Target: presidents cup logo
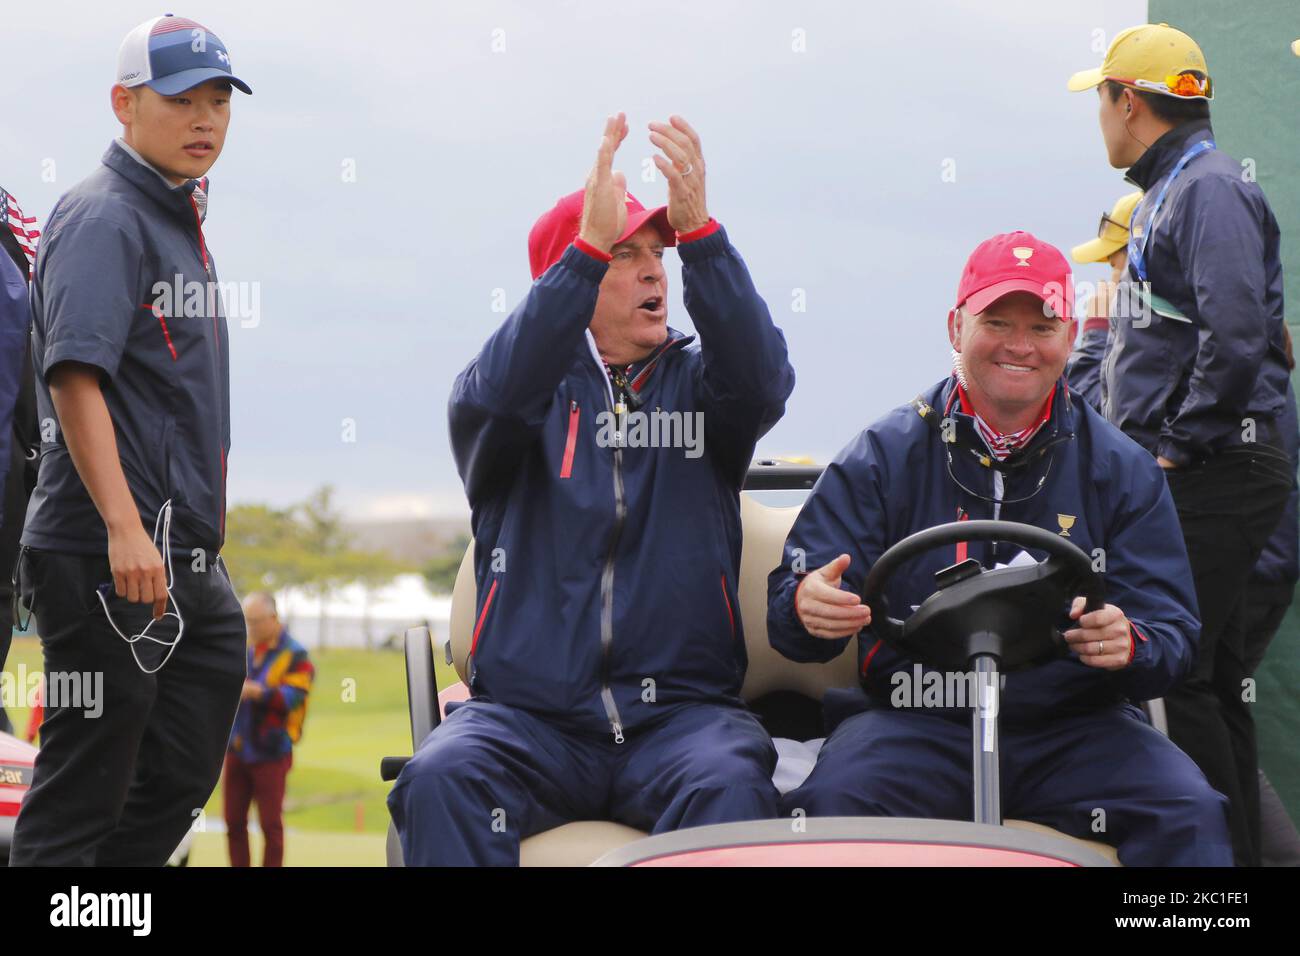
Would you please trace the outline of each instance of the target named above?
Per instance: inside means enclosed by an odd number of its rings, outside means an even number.
[[[1032,247],[1014,247],[1012,251],[1019,261],[1015,264],[1019,267],[1028,267],[1029,264],[1027,260],[1032,257],[1034,250]]]
[[[1059,534],[1061,536],[1069,537],[1069,530],[1073,527],[1077,520],[1076,516],[1063,514],[1058,513],[1057,518],[1060,529]]]

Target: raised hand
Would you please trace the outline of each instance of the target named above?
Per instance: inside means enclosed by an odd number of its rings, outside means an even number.
[[[669,223],[677,232],[688,233],[707,225],[710,218],[707,208],[705,185],[705,165],[698,135],[681,116],[670,116],[669,124],[653,122],[649,124],[651,142],[664,153],[653,157],[655,164],[668,181],[669,197],[667,216]]]
[[[626,226],[626,179],[623,173],[612,171],[613,155],[629,132],[624,113],[620,113],[607,119],[595,163],[586,181],[583,210],[579,235],[585,242],[607,253],[620,238]]]

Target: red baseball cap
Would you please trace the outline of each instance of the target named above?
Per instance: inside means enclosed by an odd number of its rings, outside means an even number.
[[[579,190],[559,199],[554,207],[539,218],[530,231],[528,241],[530,265],[533,278],[538,278],[560,258],[579,233],[585,190]],[[657,227],[666,246],[675,246],[676,233],[667,220],[667,205],[648,210],[629,193],[624,193],[627,207],[627,225],[618,242],[624,242],[646,223],[651,222]]]
[[[1057,248],[1025,231],[1016,231],[994,236],[978,245],[967,261],[958,287],[957,306],[965,305],[970,314],[979,314],[995,301],[1012,292],[1028,292],[1039,298],[1064,322],[1073,318],[1074,295],[1071,267],[1063,254]]]

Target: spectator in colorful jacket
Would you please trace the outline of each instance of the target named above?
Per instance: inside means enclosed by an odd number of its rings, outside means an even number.
[[[586,190],[565,197],[537,221],[528,239],[534,285],[452,386],[449,436],[472,511],[478,611],[467,668],[471,697],[430,734],[401,773],[388,801],[407,864],[518,864],[520,839],[577,819],[610,819],[650,832],[773,816],[777,811],[772,740],[738,697],[748,662],[736,603],[741,544],[739,496],[757,440],[781,418],[794,381],[784,342],[742,259],[706,206],[704,161],[699,136],[681,117],[650,125],[657,167],[668,183],[668,207],[643,209],[610,164],[629,127],[622,113],[609,119]],[[664,248],[680,249],[684,301],[701,341],[669,328]]]
[[[859,672],[868,699],[831,729],[809,779],[785,797],[785,810],[811,816],[893,816],[972,819],[970,702],[964,699],[914,705],[899,683],[919,679],[921,666],[870,632],[872,609],[861,601],[863,583],[885,550],[920,530],[966,519],[1002,519],[1063,534],[1086,554],[1104,556],[1105,607],[1086,613],[1080,596],[1058,624],[1070,654],[1006,676],[1000,709],[1001,785],[1006,815],[1114,845],[1124,865],[1231,865],[1225,803],[1190,759],[1146,721],[1135,703],[1160,696],[1191,669],[1199,624],[1188,561],[1168,487],[1154,460],[1069,390],[1062,375],[1075,333],[1070,268],[1059,250],[1023,231],[994,237],[977,246],[964,270],[948,325],[955,372],[868,427],[837,456],[815,485],[787,539],[782,565],[769,575],[768,639],[784,656],[801,662],[834,660],[857,635]],[[1042,558],[1007,542],[970,541],[917,556],[894,575],[884,594],[891,609],[917,608],[935,589],[935,572],[971,558],[987,567]],[[931,669],[943,687],[963,685]]]
[[[300,739],[314,671],[305,648],[293,640],[279,620],[273,596],[256,591],[244,598],[243,605],[248,631],[248,671],[227,752],[224,771],[224,810],[231,866],[246,867],[250,865],[247,819],[250,803],[256,801],[260,826],[265,839],[263,867],[282,867],[284,851],[282,811],[293,747]]]

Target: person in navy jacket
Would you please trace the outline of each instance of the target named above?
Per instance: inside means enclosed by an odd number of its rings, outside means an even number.
[[[728,236],[707,211],[700,139],[682,118],[650,125],[656,165],[668,181],[669,205],[648,211],[631,197],[611,161],[629,129],[622,113],[609,119],[586,190],[565,197],[537,221],[528,241],[534,283],[524,299],[454,383],[449,408],[451,444],[472,511],[478,608],[467,667],[471,700],[448,715],[401,772],[388,801],[407,864],[517,864],[520,839],[575,819],[607,818],[652,832],[776,815],[775,747],[738,698],[747,663],[736,599],[741,543],[739,495],[756,442],[781,416],[795,380],[781,335]],[[683,265],[684,300],[700,340],[668,328],[664,247],[677,244]]]
[[[1166,698],[1169,733],[1229,801],[1235,858],[1240,866],[1260,863],[1259,801],[1253,725],[1241,718],[1247,654],[1238,622],[1252,570],[1281,518],[1295,479],[1283,419],[1290,388],[1285,335],[1280,226],[1258,181],[1216,141],[1210,118],[1214,88],[1203,52],[1190,36],[1165,24],[1145,24],[1122,32],[1114,38],[1101,67],[1073,75],[1068,86],[1075,91],[1096,88],[1100,129],[1110,164],[1145,193],[1132,218],[1126,278],[1118,293],[1100,374],[1103,415],[1149,451],[1165,471],[1187,548],[1202,621],[1201,641],[1193,670]]]
[[[232,91],[252,92],[231,70],[229,52],[216,34],[189,18],[163,14],[137,25],[121,43],[109,102],[124,134],[110,143],[98,167],[59,198],[46,223],[31,284],[32,346],[41,443],[39,471],[26,515],[15,571],[17,595],[37,621],[47,682],[44,720],[32,784],[15,823],[10,866],[161,866],[167,861],[216,787],[246,668],[244,617],[223,561],[230,426],[229,336],[217,268],[203,232],[212,194],[207,174],[223,150],[230,124]],[[102,681],[104,707],[87,709],[80,694],[55,693],[68,679]]]
[[[949,324],[956,372],[868,427],[837,456],[815,485],[788,537],[782,564],[769,575],[769,640],[786,657],[800,661],[830,661],[858,634],[859,668],[867,697],[832,730],[806,783],[786,796],[786,810],[814,816],[869,815],[971,819],[970,701],[942,699],[921,707],[899,688],[920,674],[915,664],[871,636],[871,610],[859,601],[864,578],[885,549],[920,530],[958,520],[991,518],[1029,524],[1068,536],[1104,573],[1107,605],[1086,615],[1078,596],[1062,626],[1070,656],[1006,676],[1001,704],[1002,790],[1006,815],[1113,844],[1125,865],[1231,865],[1225,802],[1186,755],[1146,722],[1134,702],[1159,697],[1190,670],[1200,625],[1188,562],[1170,493],[1154,459],[1070,391],[1062,375],[1075,333],[1069,265],[1058,250],[1022,231],[986,239],[969,258]],[[1019,549],[1006,543],[971,542],[933,551],[906,564],[885,589],[890,608],[916,607],[934,591],[934,572],[970,557],[989,567],[1016,560]]]

